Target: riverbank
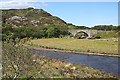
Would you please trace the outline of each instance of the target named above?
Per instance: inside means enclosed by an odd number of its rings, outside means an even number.
[[[115,57],[120,57],[120,55],[112,55],[108,54],[94,53],[90,53],[86,52],[88,53],[84,52],[79,52],[68,50],[57,49],[49,48],[40,47],[28,45],[26,44],[24,44],[24,46],[30,49],[41,50],[45,50],[49,51],[60,52],[71,53],[75,54],[73,53],[77,54],[90,55],[102,56]]]
[[[70,52],[80,54],[96,55],[103,56],[109,56],[116,57],[120,57],[120,54],[118,54],[118,43],[117,39],[107,39],[97,40],[93,40],[81,39],[83,40],[75,39],[61,39],[53,38],[51,39],[39,39],[33,40],[29,42],[26,43],[29,45],[34,47],[31,48],[42,49],[47,49],[45,50],[49,49],[55,51]]]

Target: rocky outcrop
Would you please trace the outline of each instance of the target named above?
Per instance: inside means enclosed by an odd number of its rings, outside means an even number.
[[[49,13],[45,11],[42,9],[26,8],[28,9],[16,9],[12,10],[14,9],[6,10],[4,10],[2,11],[3,25],[4,28],[4,25],[9,25],[13,27],[28,26],[26,27],[31,26],[42,26],[57,25],[66,25],[66,22],[59,18],[55,16],[53,16]]]

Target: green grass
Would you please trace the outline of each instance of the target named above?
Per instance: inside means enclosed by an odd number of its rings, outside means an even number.
[[[90,39],[66,39],[62,38],[64,39],[60,38],[51,38],[47,39],[38,39],[32,40],[29,42],[27,43],[33,46],[37,46],[47,48],[61,49],[64,50],[72,50],[78,52],[87,52],[98,53],[113,54],[118,54],[118,43],[117,39],[100,39],[102,40],[98,39],[99,40],[92,39],[94,40]]]
[[[94,36],[100,36],[102,38],[117,38],[118,36],[118,32],[112,31],[110,32],[104,32],[95,34]]]

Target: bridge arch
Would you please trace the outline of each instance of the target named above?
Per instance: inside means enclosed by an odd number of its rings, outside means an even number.
[[[77,32],[74,36],[74,38],[81,39],[89,37],[89,34],[88,33],[83,31],[81,31]]]
[[[70,29],[69,32],[71,33],[71,37],[75,38],[76,35],[78,35],[78,33],[82,32],[87,35],[86,38],[91,38],[93,35],[98,33],[98,32],[102,33],[100,32],[105,32],[107,31],[95,30],[87,30],[75,29]],[[79,36],[78,38],[80,38]]]

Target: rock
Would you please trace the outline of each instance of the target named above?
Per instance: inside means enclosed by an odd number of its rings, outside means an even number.
[[[37,60],[32,60],[35,62]]]
[[[65,67],[67,67],[71,66],[70,62],[69,64],[65,65]]]
[[[70,68],[74,70],[77,68],[75,67]]]

